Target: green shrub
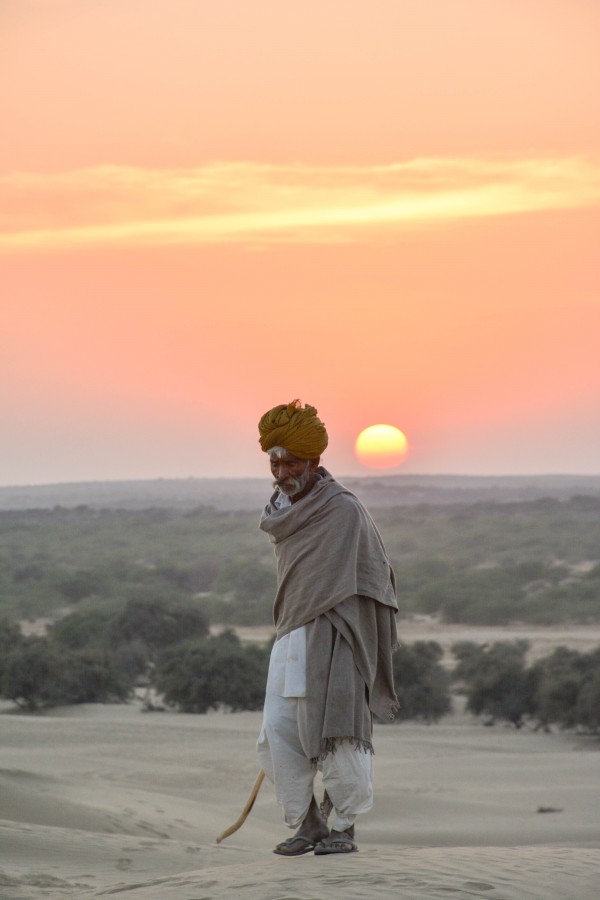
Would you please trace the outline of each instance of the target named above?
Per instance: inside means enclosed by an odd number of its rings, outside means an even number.
[[[244,646],[232,632],[199,641],[191,641],[166,649],[159,655],[154,676],[154,684],[169,705],[177,706],[182,712],[203,713],[220,706],[228,707],[233,711],[245,709],[252,710],[261,709],[263,705],[269,654],[268,650],[254,645]]]
[[[130,686],[108,657],[99,653],[87,652],[66,652],[46,638],[27,638],[9,652],[5,666],[2,692],[3,696],[25,709],[32,711],[39,708],[87,702],[109,702],[126,700],[129,695]]]
[[[486,715],[492,720],[507,720],[519,728],[523,723],[525,718],[533,714],[535,708],[533,696],[534,684],[531,674],[526,668],[525,659],[528,648],[527,641],[504,641],[482,646],[473,645],[469,642],[460,642],[452,648],[459,661],[454,674],[465,683],[467,692],[467,709],[475,715]]]
[[[50,627],[49,632],[54,641],[61,646],[73,650],[96,645],[101,646],[107,644],[108,628],[117,611],[116,605],[96,602],[80,608],[60,619]]]
[[[394,654],[393,659],[394,682],[400,706],[396,716],[396,720],[420,719],[429,722],[434,722],[451,711],[450,689],[450,677],[440,663],[443,653],[442,648],[435,642],[418,641],[410,645],[400,645]]]
[[[600,725],[598,714],[600,703],[600,692],[596,693],[600,685],[600,650],[586,655],[564,647],[557,647],[553,653],[534,664],[532,671],[535,682],[535,711],[537,719],[544,725],[555,724],[562,728],[572,728],[579,725],[594,729]]]
[[[146,646],[152,654],[159,649],[188,639],[205,637],[209,632],[209,620],[197,601],[179,599],[172,601],[163,598],[160,594],[152,596],[151,592],[140,589],[139,594],[128,601],[110,620],[107,625],[107,636],[112,645],[116,646],[136,641]]]
[[[9,653],[21,645],[24,639],[19,625],[6,617],[0,618],[0,694],[4,680],[4,674]]]
[[[577,724],[591,731],[600,731],[600,661],[596,656],[596,667],[585,680],[581,687],[577,697],[576,716]]]
[[[544,728],[554,725],[564,728],[583,728],[594,731],[600,730],[600,649],[584,654],[562,647],[526,668],[525,662],[528,641],[496,642],[491,647],[463,641],[453,645],[452,650],[458,662],[452,676],[463,685],[467,694],[467,709],[477,715],[485,714],[493,721],[498,719],[510,721],[518,727],[528,720]]]

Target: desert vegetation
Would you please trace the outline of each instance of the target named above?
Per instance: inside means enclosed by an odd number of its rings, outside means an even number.
[[[206,619],[192,606],[153,602],[132,601],[100,618],[94,610],[73,612],[58,622],[45,636],[24,636],[19,627],[7,620],[0,621],[0,695],[29,711],[65,704],[126,701],[140,685],[146,689],[146,710],[170,706],[187,713],[202,713],[222,707],[232,711],[262,709],[270,645],[243,644],[231,628],[210,636]],[[527,667],[527,641],[498,641],[489,646],[461,640],[452,647],[455,663],[451,672],[442,665],[442,648],[434,641],[417,641],[410,645],[400,644],[394,656],[394,681],[401,706],[395,721],[418,720],[432,724],[452,711],[452,686],[466,695],[466,708],[488,725],[502,720],[515,726],[575,728],[597,733],[600,729],[600,649],[586,654],[561,647]]]
[[[578,728],[590,731],[600,731],[600,648],[586,654],[559,646],[550,654],[529,665],[526,661],[528,641],[497,641],[487,647],[468,641],[457,642],[452,649],[457,662],[452,674],[455,681],[462,685],[467,697],[467,710],[483,718],[487,725],[499,721],[506,721],[519,728],[527,724],[535,728],[549,729],[553,725],[563,729]]]
[[[257,529],[257,512],[221,510],[203,506],[190,510],[160,507],[143,510],[80,507],[0,512],[0,613],[15,619],[57,616],[86,602],[100,607],[145,596],[195,603],[214,622],[233,625],[270,624],[275,584],[274,560],[267,537]],[[488,625],[527,623],[541,625],[600,622],[600,497],[575,496],[567,500],[549,498],[520,502],[400,506],[372,510],[397,572],[401,615],[429,614],[448,622]]]
[[[63,703],[123,701],[142,684],[166,704],[190,713],[218,707],[255,709],[261,706],[269,647],[240,642],[233,629],[237,626],[270,625],[276,569],[268,540],[258,529],[256,511],[174,506],[143,509],[81,507],[0,511],[0,680],[2,695],[28,709]],[[600,623],[600,498],[592,495],[503,502],[483,501],[387,506],[372,510],[397,571],[401,617],[429,616],[441,622],[491,626],[519,624],[558,625]],[[502,720],[537,727],[599,728],[600,662],[598,654],[583,654],[562,648],[528,666],[526,644],[501,642],[485,647],[463,642],[455,645],[453,683],[436,642],[423,641],[399,647],[395,660],[395,677],[402,706],[398,717],[435,721],[449,711],[451,691],[462,690],[467,694],[467,708],[487,722]],[[35,635],[27,623],[34,620],[48,623]]]

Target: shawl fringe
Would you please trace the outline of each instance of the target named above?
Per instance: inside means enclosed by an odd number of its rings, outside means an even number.
[[[335,753],[339,746],[345,742],[353,746],[355,750],[367,753],[374,755],[374,748],[371,741],[362,739],[352,736],[347,736],[343,737],[331,737],[322,739],[319,755],[311,758],[311,764],[315,766],[319,763],[324,761],[327,756],[331,753]]]

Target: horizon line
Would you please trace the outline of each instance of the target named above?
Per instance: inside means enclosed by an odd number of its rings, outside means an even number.
[[[82,487],[96,485],[149,484],[164,482],[215,481],[269,481],[269,476],[257,475],[236,476],[232,475],[189,475],[187,476],[155,476],[147,478],[135,478],[129,477],[79,480],[75,481],[22,482],[13,484],[0,484],[0,491],[44,489],[66,487]],[[469,479],[600,479],[600,472],[584,473],[552,471],[533,473],[501,473],[413,472],[387,472],[379,474],[375,471],[358,474],[343,473],[335,480],[352,479],[416,478],[435,479],[444,478]]]

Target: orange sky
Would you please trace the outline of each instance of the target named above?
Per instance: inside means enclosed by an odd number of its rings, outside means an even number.
[[[400,472],[481,473],[600,472],[600,311],[598,247],[600,195],[599,4],[585,0],[369,0],[303,0],[4,0],[0,12],[0,258],[2,441],[0,484],[187,475],[259,475],[267,470],[256,441],[256,422],[266,407],[298,397],[317,406],[331,434],[325,463],[338,475],[368,473],[353,457],[353,440],[364,426],[385,421],[405,431],[411,450]]]

